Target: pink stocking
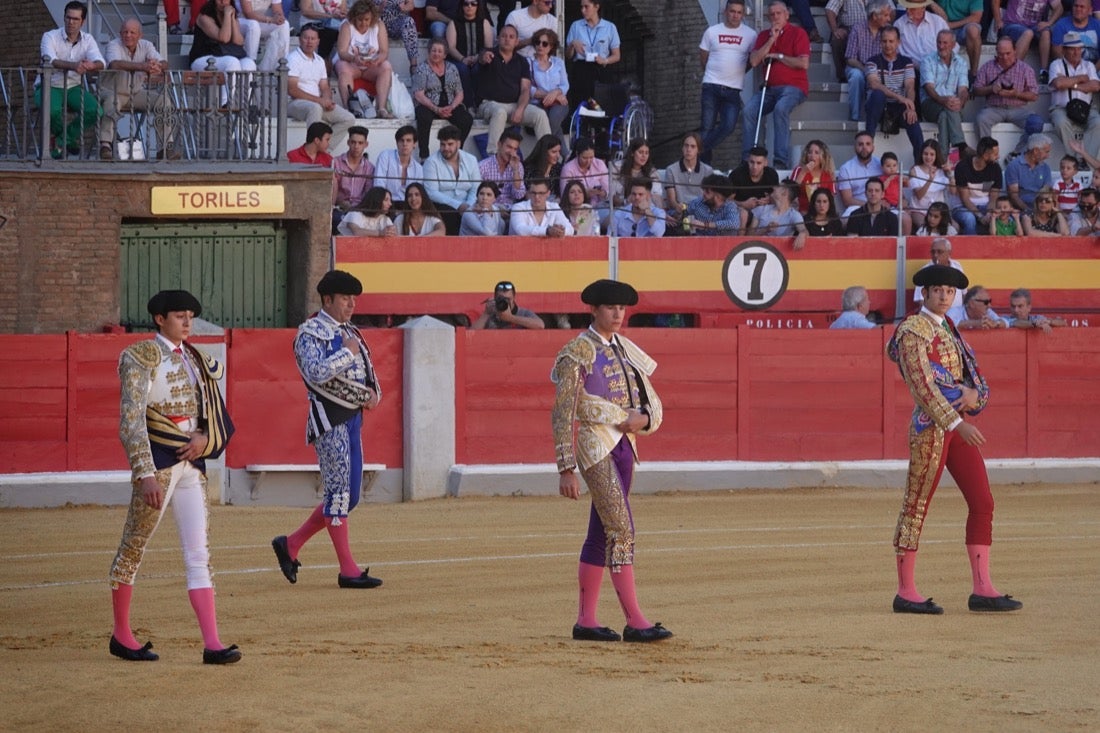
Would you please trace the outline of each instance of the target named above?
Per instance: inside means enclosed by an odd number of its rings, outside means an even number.
[[[612,571],[611,578],[628,625],[636,629],[645,629],[654,626],[645,617],[637,602],[633,565],[621,565],[618,572]]]
[[[915,566],[917,554],[915,550],[905,550],[897,556],[897,564],[898,586],[897,595],[906,600],[918,603],[922,603],[926,600],[917,590],[915,582]]]
[[[218,634],[215,607],[214,588],[198,588],[189,590],[189,598],[197,618],[203,638],[205,648],[211,650],[220,650],[225,647],[221,642]]]
[[[992,584],[989,568],[989,555],[990,547],[986,545],[966,545],[972,570],[973,586],[973,594],[985,597],[997,597],[1001,595]]]
[[[130,611],[133,589],[132,585],[119,583],[117,588],[112,589],[112,600],[114,624],[113,637],[125,647],[136,650],[142,646],[135,638],[130,627]]]
[[[354,559],[350,550],[348,527],[348,517],[342,517],[339,525],[334,525],[330,522],[326,526],[340,565],[340,575],[351,578],[361,576],[361,571]]]
[[[580,562],[578,568],[579,594],[578,625],[588,628],[594,628],[600,626],[597,620],[597,610],[602,580],[605,568],[601,566]]]
[[[318,505],[304,523],[293,533],[287,537],[287,546],[288,552],[292,559],[297,559],[300,550],[308,540],[325,527],[325,519],[322,505]]]

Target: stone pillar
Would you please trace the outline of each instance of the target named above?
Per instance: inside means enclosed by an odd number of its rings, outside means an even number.
[[[423,316],[405,323],[403,379],[404,386],[403,405],[404,444],[403,459],[403,501],[445,497],[450,470],[455,461],[455,332],[453,327],[429,316]]]

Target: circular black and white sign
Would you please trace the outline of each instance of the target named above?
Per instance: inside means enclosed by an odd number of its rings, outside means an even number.
[[[723,288],[731,301],[745,310],[761,310],[771,307],[782,297],[788,287],[789,270],[787,261],[775,247],[762,241],[746,241],[734,248],[725,259],[722,271]]]

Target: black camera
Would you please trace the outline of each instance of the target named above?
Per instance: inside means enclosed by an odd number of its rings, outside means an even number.
[[[494,302],[497,312],[504,312],[510,310],[511,306],[511,302],[508,298],[501,296],[495,296]]]

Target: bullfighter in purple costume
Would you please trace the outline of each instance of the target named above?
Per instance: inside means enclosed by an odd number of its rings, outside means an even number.
[[[576,500],[581,491],[576,471],[579,467],[592,497],[588,534],[582,548],[578,570],[579,590],[578,620],[572,631],[574,640],[619,641],[621,635],[597,622],[598,599],[605,566],[610,568],[612,581],[627,621],[621,638],[629,642],[653,642],[673,636],[660,623],[650,624],[638,606],[633,569],[634,529],[629,501],[636,452],[635,435],[655,432],[662,421],[663,407],[649,379],[657,363],[630,340],[617,334],[624,323],[626,306],[638,303],[638,293],[629,284],[601,279],[585,287],[580,299],[592,308],[593,322],[589,329],[569,342],[558,354],[551,377],[557,388],[552,420],[556,448],[560,495]],[[574,422],[579,424],[574,443]]]

